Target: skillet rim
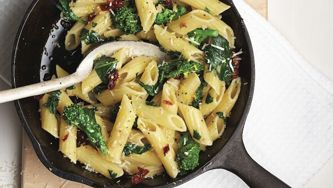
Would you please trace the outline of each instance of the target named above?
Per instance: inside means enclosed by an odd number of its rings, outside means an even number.
[[[239,123],[224,147],[218,152],[213,156],[204,164],[198,169],[192,172],[188,175],[180,179],[173,182],[168,182],[165,184],[156,187],[173,187],[178,186],[189,181],[202,174],[214,168],[210,168],[211,164],[219,161],[218,157],[225,156],[226,152],[225,151],[228,145],[236,145],[232,142],[239,142],[243,143],[242,136],[246,120],[252,103],[254,91],[255,81],[255,62],[252,43],[246,26],[243,19],[239,13],[232,0],[227,0],[230,5],[234,10],[239,22],[240,22],[245,41],[248,48],[250,64],[251,75],[250,76],[249,92],[246,98],[246,104],[241,117]],[[29,137],[36,154],[38,158],[48,170],[59,177],[69,180],[85,184],[93,187],[98,186],[95,182],[77,174],[61,170],[55,167],[47,158],[44,154],[41,146],[38,140],[33,136],[32,131],[23,112],[20,100],[15,100],[15,105],[17,113],[26,132]],[[14,40],[12,51],[11,68],[11,74],[12,72],[11,81],[13,88],[17,87],[16,78],[16,58],[20,39],[29,17],[40,0],[33,0],[27,9],[23,17]]]

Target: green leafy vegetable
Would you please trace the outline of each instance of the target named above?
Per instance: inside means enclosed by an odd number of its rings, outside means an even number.
[[[69,5],[70,1],[71,0],[59,0],[59,4],[57,4],[57,8],[62,11],[63,15],[63,18],[68,21],[75,22],[73,21],[78,21],[81,19],[76,15],[75,15],[73,11],[71,9]]]
[[[158,90],[156,86],[154,85],[145,85],[144,83],[140,82],[139,81],[140,86],[144,88],[148,94],[148,95],[153,96],[154,96],[158,94]]]
[[[223,112],[217,112],[216,115],[217,113],[218,117],[224,120],[226,120],[226,118]]]
[[[188,133],[186,133],[182,135],[178,144],[179,148],[177,152],[176,159],[177,162],[182,173],[185,173],[194,169],[199,165],[199,159],[200,147],[198,143],[194,141]]]
[[[178,18],[183,15],[187,12],[187,10],[185,6],[177,6],[176,10],[173,10],[165,8],[163,11],[157,14],[155,21],[156,24],[161,25],[168,23]]]
[[[217,37],[219,34],[217,30],[207,29],[196,29],[187,34],[192,44],[196,45],[194,46],[198,46],[200,45],[206,40],[210,37]]]
[[[180,60],[174,60],[170,62],[166,62],[162,63],[159,67],[159,71],[160,77],[159,79],[162,79],[177,78],[181,76],[186,76],[191,73],[199,73],[204,70],[204,65],[200,63],[192,61],[188,61],[183,59],[178,59]]]
[[[114,179],[118,176],[117,173],[113,172],[112,170],[108,170],[109,172],[110,177],[113,179]]]
[[[151,149],[151,145],[149,144],[144,144],[144,146],[140,146],[136,144],[131,143],[127,143],[124,148],[123,153],[126,155],[124,156],[129,156],[131,154],[141,154],[146,152]]]
[[[199,87],[196,91],[194,98],[194,100],[192,102],[191,106],[196,107],[194,108],[199,108],[201,101],[202,103],[203,91],[204,87],[208,86],[207,85],[207,83],[203,81],[201,81],[201,85]]]
[[[104,56],[102,56],[94,61],[94,68],[97,73],[99,77],[103,82],[105,84],[107,84],[109,81],[108,77],[111,72],[116,69],[116,68],[118,61],[114,58],[109,57],[102,55]]]
[[[200,133],[196,130],[194,130],[193,134],[193,138],[197,140],[200,140],[201,138],[201,137]]]
[[[53,91],[55,92],[51,92],[49,95],[47,102],[46,101],[45,105],[49,110],[53,115],[54,113],[55,115],[56,111],[58,105],[61,92],[59,91]]]
[[[124,6],[114,11],[113,20],[114,25],[115,23],[115,27],[121,30],[127,34],[134,34],[142,30],[139,18],[135,9],[128,6]]]
[[[209,65],[209,70],[215,70],[218,75],[220,79],[220,80],[225,81],[226,85],[230,85],[231,82],[233,77],[233,68],[231,62],[232,52],[229,46],[229,44],[227,40],[221,36],[217,36],[219,37],[210,38],[208,42],[208,46],[204,48],[205,55],[207,60],[207,62]]]
[[[205,101],[206,104],[209,104],[213,102],[213,97],[209,94],[208,94]]]
[[[86,44],[95,44],[99,43],[104,42],[104,39],[99,36],[95,31],[91,30],[90,31],[86,29],[83,29],[81,32],[80,38],[82,42],[83,41]]]
[[[107,154],[108,150],[107,146],[103,138],[100,127],[97,123],[95,117],[95,113],[94,109],[84,108],[83,108],[76,104],[73,104],[73,105],[65,107],[63,114],[65,120],[69,125],[76,126],[81,130],[87,135],[89,141],[97,147],[103,154]]]

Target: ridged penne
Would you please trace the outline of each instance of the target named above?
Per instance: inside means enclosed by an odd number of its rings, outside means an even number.
[[[159,43],[160,43],[162,47],[169,51],[174,51],[179,52],[187,59],[191,60],[198,61],[202,60],[203,56],[203,52],[192,45],[186,40],[182,38],[177,37],[175,34],[167,31],[167,28],[162,28],[161,26],[155,25],[154,27],[154,31],[157,39]]]
[[[141,130],[148,140],[152,146],[167,172],[170,177],[175,178],[179,172],[178,166],[175,160],[175,152],[168,142],[161,128],[156,124],[151,122],[151,121],[140,118],[138,120],[138,126],[139,130]]]
[[[186,123],[188,129],[193,139],[194,139],[199,143],[203,145],[210,146],[211,146],[213,142],[212,141],[209,134],[208,129],[202,114],[201,114],[200,110],[197,109],[191,106],[185,105],[181,103],[179,103],[179,111],[181,115],[184,119]]]
[[[130,98],[137,96],[143,98],[147,98],[148,95],[144,88],[141,87],[140,84],[139,84],[135,82],[126,82],[111,90],[106,90],[96,96],[97,100],[101,102],[104,106],[110,106],[115,104],[121,101],[123,96],[126,95]]]
[[[86,146],[81,146],[77,148],[77,154],[78,160],[82,163],[86,165],[86,169],[91,169],[91,168],[95,171],[111,179],[114,179],[123,175],[124,173],[121,167],[113,163],[106,160],[99,154],[97,150],[96,150],[92,147],[88,145],[84,145]]]
[[[181,117],[176,114],[170,112],[161,107],[151,106],[145,104],[142,99],[137,98],[133,98],[133,105],[137,115],[142,118],[147,119],[151,121],[156,123],[161,126],[167,128],[181,132],[185,132],[186,130],[186,126],[184,121]]]
[[[117,164],[121,164],[121,155],[132,129],[132,127],[135,121],[136,116],[130,100],[125,94],[122,99],[122,100],[118,114],[109,139],[107,144],[108,144],[109,153],[107,157],[108,160]]]

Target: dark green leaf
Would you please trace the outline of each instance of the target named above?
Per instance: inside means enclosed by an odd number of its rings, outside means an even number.
[[[205,101],[206,104],[209,104],[213,102],[213,97],[209,94],[208,94]]]
[[[57,8],[62,11],[63,15],[63,17],[65,20],[75,22],[73,21],[78,21],[81,19],[77,16],[76,16],[69,6],[70,0],[59,0],[59,4],[57,4]]]
[[[105,84],[107,84],[109,81],[108,76],[114,69],[115,71],[118,62],[116,59],[109,57],[105,56],[101,56],[101,57],[95,60],[94,63],[95,67],[94,68],[96,72],[100,78],[103,82]]]
[[[198,46],[200,45],[206,40],[210,37],[216,37],[220,34],[219,33],[217,30],[207,29],[196,29],[187,34],[192,44],[196,45],[194,46]]]
[[[227,40],[221,36],[217,36],[219,37],[210,38],[209,43],[209,44],[204,50],[207,61],[209,65],[209,70],[214,71],[218,74],[220,80],[225,81],[226,85],[230,85],[231,82],[233,77],[233,68],[231,63],[232,59],[231,61],[232,52],[229,46],[229,44]]]
[[[176,10],[175,11],[170,9],[166,8],[161,12],[157,14],[155,21],[155,24],[160,25],[162,25],[170,22],[178,18],[186,13],[187,11],[186,7],[182,6],[177,6]]]
[[[134,34],[142,30],[139,18],[137,13],[135,9],[131,7],[127,6],[125,6],[123,7],[118,9],[114,11],[114,15],[112,15],[113,22],[115,25],[115,27],[121,30],[127,34]]]
[[[223,112],[217,112],[216,115],[217,113],[218,117],[224,120],[226,120],[226,118]]]
[[[116,173],[111,170],[109,170],[109,174],[112,179],[115,179],[117,177],[117,173]]]
[[[144,144],[144,146],[140,146],[132,143],[127,143],[124,148],[123,153],[126,155],[124,156],[129,156],[131,154],[141,154],[146,152],[151,149],[151,145],[149,144]]]
[[[87,135],[89,141],[99,149],[103,154],[107,154],[108,150],[107,146],[103,138],[101,131],[100,125],[97,124],[95,117],[95,113],[94,109],[87,108],[83,108],[75,104],[73,104],[73,105],[65,107],[63,115],[65,120],[69,125],[76,126],[81,130]]]
[[[193,134],[193,138],[197,140],[200,140],[201,138],[201,137],[200,133],[196,130],[194,130]]]
[[[54,113],[55,115],[56,111],[58,105],[61,92],[59,91],[55,91],[50,93],[47,101],[45,105],[53,115]]]
[[[80,40],[82,41],[86,44],[88,45],[91,44],[95,44],[99,43],[104,42],[104,39],[95,32],[96,31],[84,29],[81,31]]]
[[[152,96],[156,96],[158,93],[156,85],[146,85],[140,81],[140,83],[139,81],[140,86],[144,88],[148,94],[148,95]]]
[[[178,144],[178,148],[176,156],[176,160],[182,173],[182,174],[186,174],[187,172],[192,170],[196,168],[199,164],[199,160],[200,146],[197,142],[194,141],[188,133],[186,133],[182,135]]]
[[[202,103],[203,91],[204,87],[208,86],[206,85],[208,84],[204,81],[202,81],[199,87],[196,91],[194,98],[194,100],[192,102],[191,106],[196,107],[194,108],[199,108],[201,101]]]

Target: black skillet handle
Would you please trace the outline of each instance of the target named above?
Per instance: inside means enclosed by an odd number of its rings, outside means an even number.
[[[285,183],[273,175],[262,167],[250,157],[244,146],[242,139],[237,139],[236,141],[232,141],[227,144],[223,156],[220,156],[214,164],[218,164],[214,168],[222,168],[227,170],[235,174],[241,178],[249,187],[258,188],[288,188],[289,186]]]

